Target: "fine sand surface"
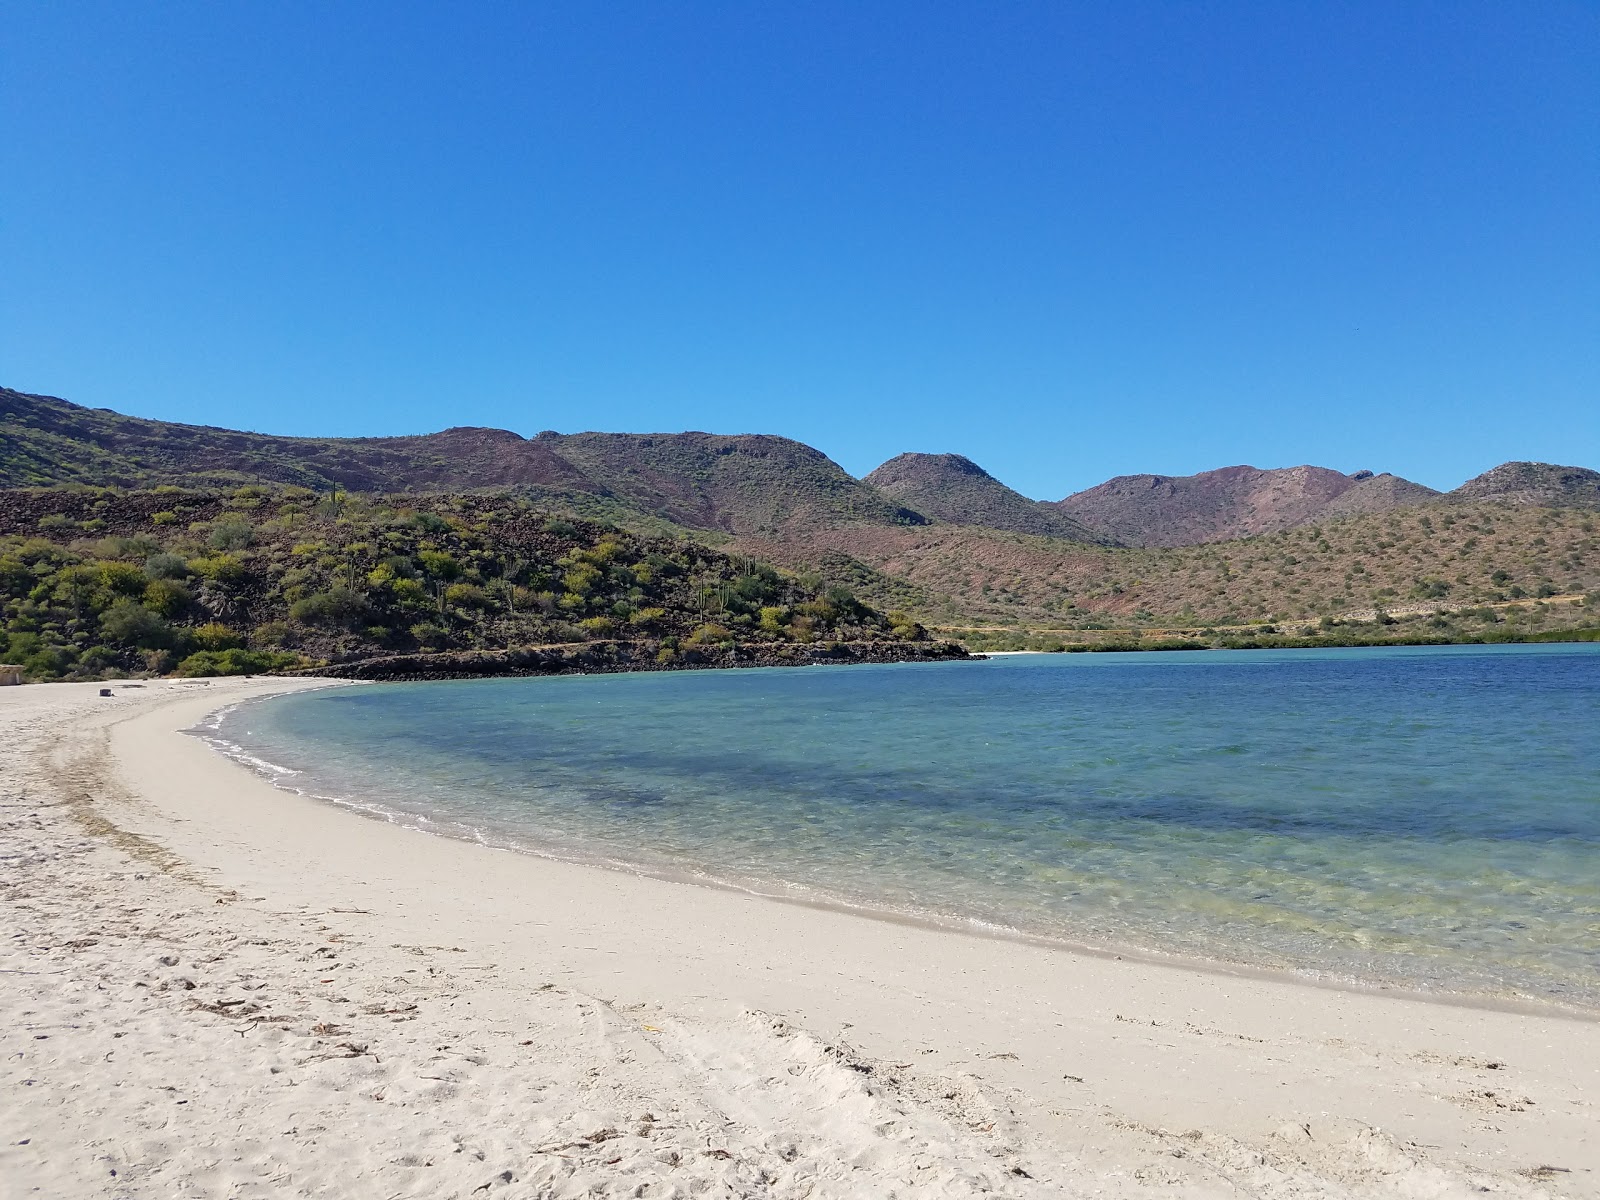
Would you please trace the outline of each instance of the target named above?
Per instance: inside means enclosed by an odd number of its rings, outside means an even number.
[[[93,1197],[833,1197],[1098,1196],[1335,1197],[1600,1196],[1600,1022],[1555,1014],[1502,1011],[1073,952],[873,919],[441,840],[274,789],[179,730],[230,700],[307,685],[263,680],[117,687],[109,699],[87,684],[0,689],[0,1044],[0,1196]]]

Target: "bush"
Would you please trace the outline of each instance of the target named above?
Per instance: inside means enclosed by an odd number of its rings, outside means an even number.
[[[253,542],[255,534],[255,526],[244,517],[234,514],[227,514],[218,519],[208,535],[208,545],[214,550],[227,551],[245,548]]]
[[[288,623],[275,621],[262,624],[252,631],[249,641],[256,648],[288,645],[292,637],[292,631]]]
[[[173,511],[161,511],[154,514],[151,519],[154,524],[163,526],[177,523],[179,519],[178,514]]]
[[[76,660],[76,652],[70,647],[55,645],[41,648],[23,660],[22,664],[26,673],[33,678],[57,678],[69,670]]]
[[[476,584],[461,582],[452,584],[445,589],[444,597],[447,604],[465,608],[485,609],[491,607],[491,601],[485,590]]]
[[[431,550],[423,550],[417,555],[423,569],[428,575],[447,581],[456,579],[461,573],[461,568],[455,559],[447,553]]]
[[[413,527],[427,533],[438,534],[446,532],[451,528],[449,522],[435,514],[426,512],[411,513],[406,522]]]
[[[343,586],[336,586],[328,591],[316,593],[294,602],[290,607],[290,616],[294,620],[309,624],[350,624],[365,616],[369,606],[364,597]]]
[[[165,617],[172,617],[183,611],[191,602],[192,598],[187,588],[180,582],[170,579],[157,579],[151,581],[144,590],[143,601],[146,607]]]
[[[224,584],[235,584],[243,581],[247,574],[244,564],[236,557],[230,554],[224,553],[197,559],[189,564],[191,570],[204,578]]]
[[[172,629],[161,617],[136,601],[121,598],[100,616],[100,626],[104,636],[115,643],[146,649],[160,649],[170,645],[173,637]]]
[[[209,622],[200,626],[193,631],[194,640],[203,650],[216,651],[242,647],[244,643],[243,637],[227,626],[217,622]]]
[[[427,593],[425,586],[418,580],[410,578],[396,578],[389,582],[389,591],[397,602],[404,604],[413,604],[418,603],[426,599]]]
[[[610,617],[602,616],[595,616],[583,620],[578,624],[587,638],[603,638],[611,636],[615,631],[615,623]]]
[[[735,638],[733,633],[725,627],[714,623],[709,623],[700,625],[688,638],[688,644],[695,645],[730,644],[734,642]]]
[[[299,664],[301,658],[293,654],[232,648],[219,651],[202,651],[192,654],[179,663],[175,673],[181,676],[210,676],[252,674],[285,669]]]
[[[444,644],[448,635],[446,630],[436,624],[428,623],[419,623],[411,626],[409,632],[423,648],[435,648]]]
[[[145,566],[145,575],[152,580],[165,579],[184,579],[190,574],[188,565],[184,558],[178,554],[167,552],[161,552],[148,557]]]
[[[108,647],[96,645],[84,652],[79,659],[78,666],[80,670],[96,674],[101,674],[114,667],[117,661],[117,654]]]

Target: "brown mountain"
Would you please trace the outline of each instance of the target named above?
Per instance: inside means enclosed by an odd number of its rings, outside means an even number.
[[[950,524],[981,526],[1005,531],[1106,544],[1112,539],[1094,532],[1052,504],[1031,500],[1001,483],[969,459],[957,454],[906,453],[891,459],[864,477],[864,481],[892,500],[927,517]]]
[[[357,491],[458,491],[535,485],[598,493],[602,489],[546,446],[505,430],[460,427],[422,436],[363,438],[294,438],[134,418],[103,409],[91,409],[56,398],[0,389],[0,486],[11,487],[68,483],[145,487],[163,484],[222,486],[244,482],[273,482],[326,490],[334,485]]]
[[[761,435],[548,433],[529,439],[507,430],[462,427],[428,435],[372,438],[295,438],[134,418],[53,398],[0,389],[0,487],[44,486],[68,483],[144,487],[166,484],[215,487],[261,482],[372,492],[465,492],[517,488],[613,519],[643,518],[729,534],[774,534],[793,527],[812,529],[852,523],[924,525],[925,517],[896,505],[809,446],[788,439]]]
[[[1389,510],[1422,502],[1438,493],[1394,476],[1375,476],[1368,472],[1347,475],[1330,469],[1311,466],[1266,470],[1238,465],[1184,477],[1153,475],[1120,476],[1057,502],[1057,507],[1089,528],[1101,531],[1127,546],[1177,546],[1232,539],[1285,530],[1327,516]],[[1332,507],[1344,498],[1345,508]]]
[[[1532,462],[1506,462],[1470,480],[1448,494],[1451,498],[1467,500],[1491,500],[1507,503],[1556,507],[1600,507],[1600,472],[1584,468]]]
[[[738,534],[771,534],[794,528],[815,529],[855,523],[922,525],[926,518],[896,504],[852,476],[821,452],[792,439],[763,435],[581,433],[567,436],[548,432],[535,439],[591,478],[604,484],[610,494],[633,507],[689,527]]]
[[[1328,503],[1313,519],[1352,516],[1388,512],[1425,503],[1441,496],[1436,490],[1389,473],[1373,474],[1358,471],[1353,477],[1357,482]]]

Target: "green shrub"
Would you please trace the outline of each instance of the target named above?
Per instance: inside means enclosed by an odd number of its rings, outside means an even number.
[[[242,647],[245,641],[242,636],[224,624],[213,621],[204,624],[193,630],[194,641],[204,650],[217,651]]]
[[[435,514],[424,512],[411,513],[406,522],[413,527],[427,533],[434,534],[446,533],[451,528],[449,522]]]
[[[130,599],[120,599],[109,607],[100,617],[100,627],[106,639],[119,644],[146,649],[160,649],[169,646],[173,639],[173,631],[165,620],[138,602]]]
[[[191,603],[192,598],[187,588],[176,580],[163,578],[152,580],[144,589],[143,602],[149,609],[165,617],[172,617],[182,612]]]
[[[463,608],[484,609],[493,606],[490,598],[483,588],[475,584],[463,582],[450,584],[444,591],[445,603]]]
[[[241,582],[246,578],[247,572],[241,560],[230,554],[223,553],[196,559],[189,563],[190,569],[196,574],[223,584],[233,584]]]
[[[230,648],[222,650],[204,650],[190,655],[177,665],[176,673],[182,677],[252,674],[285,669],[299,664],[302,660],[295,654]]]
[[[97,645],[90,648],[79,657],[78,666],[80,671],[96,674],[101,674],[114,667],[117,661],[117,653],[105,646]]]
[[[310,624],[350,624],[365,616],[369,607],[365,598],[359,594],[341,585],[337,585],[327,591],[315,593],[294,602],[290,607],[290,616],[294,620]]]
[[[190,573],[186,560],[180,555],[168,552],[160,552],[150,556],[145,562],[145,573],[149,579],[180,579],[188,577]]]
[[[444,644],[448,636],[447,631],[438,625],[430,623],[419,623],[411,626],[409,632],[423,648],[434,648]]]
[[[414,604],[425,600],[427,596],[427,590],[421,581],[410,578],[395,578],[388,584],[390,593],[397,602],[404,604]]]
[[[735,640],[735,635],[724,626],[713,623],[706,623],[698,627],[688,638],[688,644],[695,645],[730,644]]]
[[[252,645],[257,648],[287,645],[292,637],[292,630],[287,623],[279,621],[263,623],[251,632],[249,640]]]
[[[596,616],[579,621],[579,627],[587,638],[603,638],[610,637],[615,631],[615,623],[609,616]]]
[[[57,678],[66,673],[76,661],[76,651],[70,647],[58,645],[42,646],[23,660],[22,664],[26,673],[31,677],[43,679]]]
[[[429,575],[442,580],[449,581],[458,578],[462,572],[458,562],[448,553],[432,550],[423,550],[417,555],[424,571]]]

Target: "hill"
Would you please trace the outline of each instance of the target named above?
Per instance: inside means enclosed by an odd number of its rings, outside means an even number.
[[[26,490],[5,492],[0,507],[0,661],[21,662],[34,679],[89,678],[144,673],[218,674],[405,659],[404,675],[486,673],[495,653],[516,652],[518,670],[631,668],[801,661],[818,654],[892,660],[946,655],[909,618],[885,616],[839,587],[726,555],[691,540],[643,536],[545,511],[510,496],[317,496],[307,491],[246,487],[227,491]],[[527,647],[556,648],[530,660]]]
[[[1440,499],[1426,505],[1324,521],[1246,539],[1179,547],[1112,548],[968,527],[938,525],[920,529],[867,528],[827,531],[784,543],[742,541],[738,546],[776,561],[822,570],[825,554],[842,555],[922,591],[909,605],[928,623],[952,625],[961,623],[1048,627],[1309,620],[1376,608],[1473,606],[1600,592],[1600,518],[1577,508],[1557,509]]]
[[[1600,508],[1600,472],[1584,468],[1531,462],[1508,462],[1477,476],[1448,494],[1453,498],[1467,500],[1491,500],[1518,505],[1569,506]]]
[[[789,439],[757,435],[548,433],[529,439],[507,430],[464,427],[418,436],[371,438],[293,438],[136,418],[0,388],[0,487],[72,484],[145,488],[154,486],[221,487],[265,483],[377,493],[450,493],[515,489],[562,508],[635,524],[665,523],[722,534],[761,533],[853,523],[923,524],[926,518],[894,504],[813,448]]]
[[[1095,533],[1053,505],[1028,499],[1005,485],[969,459],[957,454],[904,453],[886,462],[864,477],[863,481],[898,504],[937,521],[1097,543],[1110,542],[1104,534]]]
[[[1059,509],[1086,526],[1128,546],[1178,546],[1233,539],[1292,528],[1319,517],[1341,514],[1329,507],[1355,489],[1358,493],[1344,511],[1384,511],[1420,502],[1437,493],[1393,476],[1347,475],[1330,469],[1311,466],[1266,470],[1237,465],[1181,478],[1149,474],[1118,477],[1055,502]]]
[[[1426,503],[1442,495],[1436,490],[1389,473],[1374,474],[1359,472],[1351,477],[1356,483],[1327,503],[1314,517],[1319,520],[1375,513],[1385,513]]]
[[[293,438],[134,418],[101,409],[90,409],[56,398],[0,389],[0,486],[13,487],[75,483],[93,486],[147,487],[165,484],[193,487],[214,487],[267,482],[327,490],[336,485],[347,490],[377,492],[442,491],[538,486],[597,493],[604,490],[545,446],[505,430],[461,427],[421,436],[344,439]]]
[[[922,525],[926,518],[896,504],[846,472],[820,451],[792,439],[761,435],[719,435],[690,432],[677,434],[541,433],[535,441],[604,486],[608,493],[632,507],[690,528],[734,534],[774,534],[793,529],[829,528],[846,524]]]

